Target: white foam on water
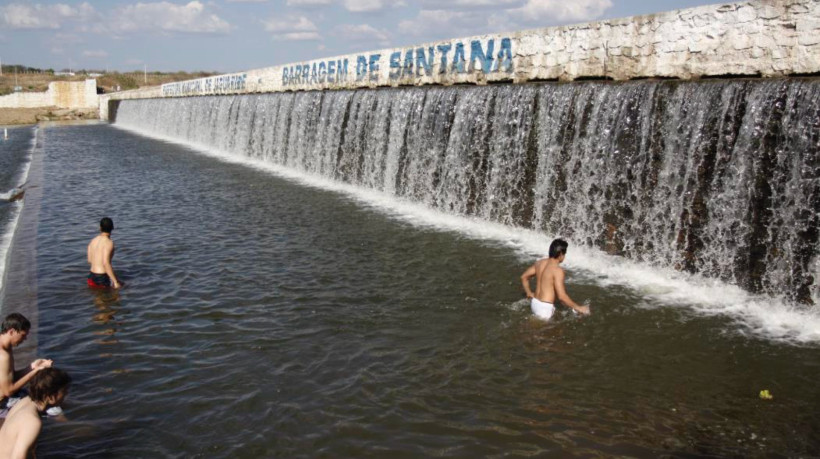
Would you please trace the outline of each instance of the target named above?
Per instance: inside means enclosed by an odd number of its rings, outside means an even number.
[[[0,236],[0,292],[3,289],[5,280],[6,271],[8,264],[8,257],[14,234],[17,227],[23,206],[23,200],[8,204],[12,207],[12,216]],[[36,145],[37,131],[38,127],[34,127],[27,158],[23,162],[15,182],[26,182],[31,163],[31,157]],[[17,189],[12,189],[5,193],[0,194],[0,198],[9,199]],[[3,307],[0,303],[0,311]]]
[[[752,294],[730,284],[666,268],[660,268],[609,255],[599,250],[571,245],[565,266],[601,286],[620,285],[633,289],[646,299],[650,307],[680,307],[701,315],[730,317],[739,327],[737,331],[744,334],[794,344],[820,344],[820,313],[817,306],[810,308],[794,305],[782,298]],[[517,228],[469,217],[448,215],[436,210],[384,193],[334,181],[324,177],[304,173],[282,166],[217,150],[206,146],[115,124],[115,128],[186,147],[226,162],[245,165],[303,185],[344,194],[361,203],[415,226],[457,232],[471,238],[499,243],[511,248],[526,264],[545,255],[554,236],[523,228]],[[511,277],[517,277],[519,273],[511,273]]]

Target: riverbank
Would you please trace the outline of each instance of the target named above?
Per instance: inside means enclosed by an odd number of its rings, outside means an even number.
[[[55,107],[41,107],[37,108],[3,108],[0,112],[0,126],[35,124],[40,121],[90,120],[95,119],[99,119],[99,112],[97,108],[75,109],[66,109]]]

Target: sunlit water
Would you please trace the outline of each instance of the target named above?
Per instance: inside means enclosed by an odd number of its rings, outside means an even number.
[[[247,164],[226,162],[180,145],[149,139],[104,125],[45,128],[43,133],[44,178],[37,243],[39,352],[70,372],[76,381],[65,407],[69,422],[47,422],[37,452],[46,457],[140,457],[447,456],[476,457],[509,455],[604,456],[820,454],[820,401],[818,343],[809,325],[799,339],[754,328],[740,312],[710,314],[704,284],[688,283],[695,301],[662,294],[687,279],[621,280],[644,270],[627,264],[593,262],[595,252],[569,249],[569,294],[592,303],[593,316],[579,319],[561,309],[551,324],[533,320],[517,278],[546,244],[533,233],[425,213],[413,205],[372,195],[368,200],[348,190]],[[91,291],[85,287],[85,246],[106,214],[115,220],[116,267],[128,285],[120,293]],[[764,388],[775,397],[767,402],[757,397]],[[717,284],[711,292],[737,293]],[[620,265],[627,273],[620,278],[614,273]]]

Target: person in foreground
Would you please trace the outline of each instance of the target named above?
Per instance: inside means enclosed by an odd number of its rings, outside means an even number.
[[[40,371],[52,366],[52,361],[45,359],[36,359],[28,366],[20,370],[15,371],[13,348],[25,341],[29,333],[31,326],[29,320],[19,313],[12,313],[5,318],[0,329],[0,419],[4,418],[10,408],[24,396],[18,392]]]
[[[24,459],[32,449],[40,432],[42,424],[41,415],[49,405],[60,405],[66,396],[70,385],[71,379],[67,373],[57,368],[47,368],[40,371],[32,378],[29,388],[29,396],[23,399],[12,408],[0,430],[0,459]]]
[[[565,277],[564,270],[559,266],[565,259],[568,246],[567,242],[561,239],[554,239],[549,248],[549,258],[539,260],[525,271],[521,276],[521,282],[528,298],[531,298],[531,307],[534,314],[544,320],[549,320],[555,312],[554,302],[556,298],[576,312],[587,315],[591,313],[588,306],[582,306],[573,301],[566,292],[564,281]],[[534,294],[529,286],[531,277],[536,277],[536,291]]]
[[[91,240],[87,249],[87,256],[90,267],[90,272],[87,278],[88,286],[94,288],[107,288],[112,286],[119,289],[122,285],[114,273],[111,261],[114,255],[115,250],[114,243],[111,239],[111,233],[114,227],[113,222],[109,217],[103,217],[100,222],[100,234]]]

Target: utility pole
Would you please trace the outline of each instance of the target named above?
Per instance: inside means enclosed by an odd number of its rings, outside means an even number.
[[[144,64],[144,81],[147,86],[147,64]]]
[[[0,58],[0,76],[2,76],[3,75],[2,70],[2,61]]]

